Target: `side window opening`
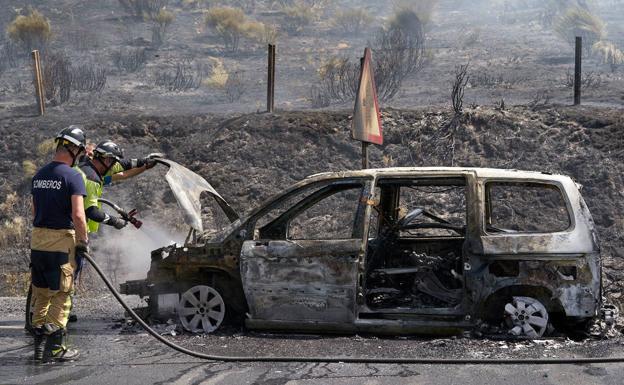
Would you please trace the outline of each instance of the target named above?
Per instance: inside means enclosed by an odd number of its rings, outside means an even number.
[[[298,213],[290,220],[288,228],[288,238],[295,240],[301,239],[312,240],[352,239],[355,235],[356,219],[361,200],[363,185],[351,186],[346,189],[340,189],[310,206]]]
[[[571,226],[571,218],[563,195],[558,187],[552,184],[528,182],[488,182],[486,186],[486,204],[488,208],[486,220],[486,231],[490,233],[508,232],[527,233],[547,233],[565,231]]]
[[[255,235],[254,239],[328,239],[351,238],[355,230],[354,225],[358,212],[358,205],[365,181],[353,180],[344,180],[319,183],[305,187],[291,194],[278,202],[268,210],[258,216],[253,225]]]

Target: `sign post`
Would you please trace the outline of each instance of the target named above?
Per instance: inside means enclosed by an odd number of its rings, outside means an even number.
[[[383,142],[382,125],[372,66],[372,54],[370,48],[366,48],[361,63],[361,69],[354,109],[352,124],[352,137],[353,139],[362,141],[362,168],[365,169],[369,167],[368,160],[368,147],[370,143],[381,145]]]

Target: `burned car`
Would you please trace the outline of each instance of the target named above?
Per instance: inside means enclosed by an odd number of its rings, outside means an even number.
[[[535,172],[481,168],[387,168],[315,174],[281,192],[243,218],[238,218],[228,204],[204,179],[168,160],[173,180],[184,178],[184,188],[173,188],[192,228],[185,243],[161,248],[151,252],[151,266],[146,279],[122,283],[122,293],[148,297],[149,315],[153,318],[178,317],[185,329],[195,332],[211,332],[227,321],[241,321],[251,329],[336,332],[411,333],[452,333],[485,325],[504,325],[506,333],[531,338],[543,336],[550,326],[580,328],[597,315],[601,305],[601,267],[599,247],[592,218],[575,182],[566,176]],[[202,229],[198,196],[203,190],[211,194],[233,222],[212,237]]]

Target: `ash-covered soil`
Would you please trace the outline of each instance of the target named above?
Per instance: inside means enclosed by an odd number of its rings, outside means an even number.
[[[109,138],[121,144],[129,157],[141,156],[153,151],[159,151],[203,176],[225,197],[240,214],[248,212],[269,197],[291,184],[313,173],[358,168],[360,163],[360,145],[349,138],[350,117],[348,112],[294,112],[268,114],[168,116],[71,116],[58,113],[39,119],[13,117],[0,124],[0,172],[7,177],[0,186],[0,192],[5,201],[0,214],[7,244],[0,251],[4,266],[1,292],[17,292],[10,273],[27,271],[28,252],[29,172],[45,163],[52,156],[39,145],[69,123],[83,124],[90,138]],[[622,288],[624,247],[623,170],[624,146],[622,134],[624,119],[621,109],[588,107],[547,106],[538,108],[512,107],[505,109],[478,108],[468,109],[452,125],[453,113],[445,109],[383,110],[385,144],[371,150],[371,167],[400,166],[469,166],[525,169],[567,174],[583,185],[583,193],[595,220],[602,243],[605,293],[612,300],[619,302]],[[150,246],[159,242],[165,244],[186,230],[174,199],[163,179],[164,167],[158,167],[132,180],[121,183],[106,190],[104,195],[128,208],[137,207],[147,224],[145,231],[140,233],[128,228],[120,232],[105,230],[94,242],[95,254],[117,282],[123,281],[131,269],[134,278],[143,277],[148,268]],[[153,242],[138,242],[134,234],[148,234]],[[16,230],[15,218],[20,218],[23,227]],[[223,222],[215,217],[208,229]]]

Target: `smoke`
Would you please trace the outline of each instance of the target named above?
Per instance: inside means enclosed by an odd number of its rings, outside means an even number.
[[[142,218],[143,224],[141,228],[137,229],[130,224],[121,230],[117,230],[105,225],[101,225],[99,234],[93,243],[93,253],[97,262],[102,264],[106,273],[110,276],[114,283],[118,283],[132,279],[144,279],[150,266],[151,259],[150,254],[152,250],[175,243],[182,245],[186,234],[182,232],[169,229],[165,227],[157,220],[152,217]]]

